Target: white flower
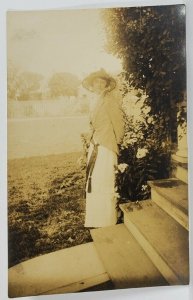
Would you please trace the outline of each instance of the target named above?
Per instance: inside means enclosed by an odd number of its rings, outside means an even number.
[[[161,146],[162,144],[162,148],[165,148],[166,144],[165,142],[162,142]]]
[[[127,145],[126,144],[122,144],[121,147],[122,151],[123,150],[125,149]]]
[[[148,117],[147,122],[149,124],[154,124],[155,122],[153,117],[151,116],[152,117]]]
[[[114,194],[115,198],[118,198],[116,199],[120,198],[120,197],[119,193],[115,192]]]
[[[149,151],[145,148],[139,148],[136,155],[137,158],[141,158],[145,157],[148,152]]]
[[[126,145],[131,145],[138,141],[138,139],[134,137],[132,138],[128,136],[127,137],[126,135],[125,140]]]
[[[142,108],[142,112],[145,114],[147,114],[151,111],[151,107],[150,106],[146,106]]]
[[[133,138],[129,140],[130,144],[132,144],[136,142],[137,142],[137,138]]]
[[[141,190],[143,191],[147,190],[148,186],[149,185],[142,185]]]
[[[122,173],[125,171],[128,166],[126,163],[123,163],[118,165],[118,170]]]

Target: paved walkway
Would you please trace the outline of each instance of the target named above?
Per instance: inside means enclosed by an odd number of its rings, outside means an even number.
[[[74,292],[86,289],[93,286],[109,281],[109,278],[98,255],[93,242],[57,251],[31,259],[25,262],[19,264],[9,269],[9,297],[19,297],[37,295],[43,294],[64,293]]]

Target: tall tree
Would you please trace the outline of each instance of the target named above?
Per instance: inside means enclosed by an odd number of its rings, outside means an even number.
[[[8,61],[7,76],[7,89],[8,99],[15,99],[17,94],[19,91],[19,79],[20,69],[15,65],[14,65],[12,61]]]
[[[22,72],[19,77],[19,93],[20,91],[19,99],[22,100],[27,100],[31,99],[33,93],[37,92],[40,90],[41,86],[41,82],[43,78],[43,77],[41,74],[33,72],[25,71],[26,72]]]
[[[69,73],[64,73],[66,72],[62,73],[55,73],[50,79],[48,83],[48,88],[49,86],[51,96],[52,98],[62,96],[76,96],[78,91],[78,88],[80,84],[80,80],[74,75]]]
[[[122,198],[134,200],[145,199],[151,196],[148,188],[147,181],[162,178],[166,178],[170,175],[171,147],[171,143],[176,142],[177,114],[176,109],[177,103],[183,100],[186,89],[185,34],[185,9],[184,5],[176,5],[174,6],[162,6],[104,9],[103,14],[107,36],[107,50],[122,60],[123,70],[124,68],[125,92],[129,86],[142,90],[146,97],[140,113],[144,120],[137,123],[125,116],[126,131],[119,155],[119,163],[127,166],[125,171],[123,172],[118,169],[116,178],[117,184],[117,189]]]
[[[39,91],[41,87],[41,82],[43,78],[41,74],[33,72],[25,71],[20,70],[20,69],[11,62],[8,62],[8,76],[7,80],[8,92],[8,99],[19,100],[29,100],[31,97],[32,93]]]
[[[106,25],[106,29],[108,40],[107,50],[122,59],[125,76],[128,83],[134,87],[142,89],[148,96],[145,103],[151,106],[151,114],[165,115],[165,124],[168,133],[174,126],[176,113],[174,112],[177,102],[183,99],[186,88],[186,72],[185,49],[185,5],[174,5],[169,6],[141,7],[106,9],[103,14]]]

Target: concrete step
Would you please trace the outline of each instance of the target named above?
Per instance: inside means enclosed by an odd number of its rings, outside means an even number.
[[[177,162],[184,163],[188,163],[188,159],[187,155],[185,156],[181,156],[176,154],[172,154],[172,159],[176,161]]]
[[[188,164],[185,164],[180,165],[178,164],[176,168],[175,175],[175,177],[188,184],[188,169],[186,165]],[[183,166],[185,165],[185,167]]]
[[[174,168],[173,173],[173,177],[175,177],[187,184],[188,184],[188,163],[184,163],[178,162],[175,160],[173,160],[173,166]]]
[[[116,289],[125,288],[147,287],[168,285],[167,281],[163,277],[130,232],[129,232],[124,224],[120,224],[118,225],[110,226],[91,230],[91,234],[93,238],[98,254],[101,259],[106,270]]]
[[[18,297],[42,295],[68,293],[77,292],[90,289],[90,288],[104,284],[107,287],[110,281],[109,277],[99,257],[93,242],[57,251],[31,259],[15,266],[8,270],[9,297],[13,298]]]
[[[151,199],[160,207],[171,216],[180,224],[186,229],[188,230],[189,226],[188,215],[188,185],[186,184],[182,181],[176,178],[170,178],[168,179],[156,180],[152,181],[148,181],[149,186],[150,184],[151,190]]]
[[[147,200],[136,203],[131,203],[119,205],[124,213],[124,223],[148,256],[169,284],[173,285],[178,284],[188,284],[189,280],[189,246],[188,231],[184,228],[151,200]]]

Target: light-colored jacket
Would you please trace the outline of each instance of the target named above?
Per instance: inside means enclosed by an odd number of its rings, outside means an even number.
[[[124,135],[124,124],[123,113],[121,107],[121,98],[120,94],[117,90],[113,90],[104,96],[99,99],[97,104],[91,116],[91,124],[93,131],[93,138],[95,142],[106,147],[107,148],[117,153],[118,153],[118,144],[120,144]]]

